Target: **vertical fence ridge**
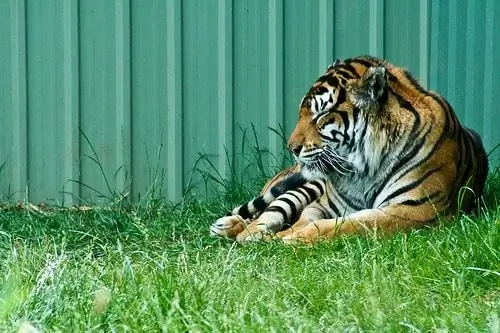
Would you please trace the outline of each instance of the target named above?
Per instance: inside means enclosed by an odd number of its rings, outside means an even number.
[[[477,32],[475,28],[475,13],[473,10],[477,4],[475,0],[468,0],[467,4],[466,27],[466,37],[465,57],[466,61],[465,82],[465,87],[467,92],[474,91],[475,69],[475,49],[474,44],[476,41],[475,35]],[[470,93],[465,93],[465,110],[474,110],[474,94]],[[464,112],[464,119],[466,123],[470,123],[474,121],[474,117],[471,117],[471,112]]]
[[[319,23],[318,21],[319,29],[319,72],[320,73],[324,72],[330,63],[331,64],[334,60],[334,55],[333,48],[335,24],[334,19],[334,2],[327,0],[320,0],[319,5]]]
[[[23,192],[28,184],[29,175],[28,174],[29,155],[28,148],[28,118],[27,71],[26,28],[27,20],[26,5],[25,0],[12,0],[11,5],[13,10],[11,32],[11,53],[12,65],[11,69],[12,91],[12,117],[13,145],[12,149],[13,153],[12,174],[12,182],[14,189],[15,199],[22,199],[29,200],[28,196],[28,191]]]
[[[116,0],[116,14],[115,18],[116,42],[116,104],[116,141],[118,149],[115,153],[118,168],[121,168],[116,177],[116,186],[119,191],[124,191],[126,188],[127,176],[131,174],[131,97],[130,85],[131,81],[130,40],[131,33],[130,18],[130,0]]]
[[[167,80],[167,134],[170,138],[167,142],[167,158],[168,162],[167,171],[167,193],[169,198],[173,200],[178,200],[181,198],[183,183],[183,176],[184,172],[183,168],[182,135],[182,55],[181,15],[182,15],[181,1],[177,0],[167,0],[167,66],[166,70]]]
[[[218,146],[219,147],[218,166],[221,174],[228,178],[231,172],[230,167],[227,163],[234,164],[233,121],[234,116],[233,111],[233,32],[232,10],[233,8],[232,0],[219,0],[218,3],[218,96]],[[226,161],[226,154],[225,150],[227,150],[230,161]]]
[[[64,203],[72,203],[76,202],[75,197],[79,197],[79,185],[78,183],[80,171],[79,157],[80,153],[79,140],[79,56],[78,15],[78,0],[66,0],[64,4],[63,18],[64,34],[63,48],[64,70],[63,74],[64,86],[64,136],[65,140],[64,145],[64,176],[67,181],[64,185],[64,192],[63,197]]]
[[[269,3],[269,71],[268,80],[269,84],[268,117],[269,127],[279,131],[284,125],[283,78],[283,59],[284,55],[283,44],[283,0],[270,0]],[[272,131],[268,131],[269,135],[268,139],[269,145],[269,150],[272,155],[277,157],[283,148],[283,143],[281,138]]]
[[[430,53],[429,57],[428,80],[429,80],[427,88],[438,90],[438,83],[439,74],[437,69],[439,61],[439,38],[438,38],[440,30],[440,20],[439,5],[437,1],[432,1],[430,11],[431,12],[430,16],[429,29],[430,40],[429,44],[430,46],[429,53]]]
[[[500,144],[500,142],[493,142],[493,126],[491,123],[492,119],[495,119],[493,108],[499,108],[494,106],[493,92],[495,91],[493,76],[497,73],[494,69],[494,56],[495,15],[495,2],[498,0],[486,0],[485,11],[485,43],[484,74],[484,99],[483,122],[486,125],[482,127],[483,142],[494,147],[495,144]]]
[[[455,56],[457,49],[457,39],[456,35],[457,27],[457,4],[453,1],[449,1],[449,9],[448,16],[449,14],[448,35],[448,48],[447,52],[448,56],[447,79],[447,87],[446,96],[449,101],[455,101],[456,93],[455,91],[456,87],[456,74],[457,60]]]
[[[369,29],[369,51],[371,55],[381,57],[385,57],[385,38],[384,34],[385,24],[385,0],[370,0],[369,7],[369,22],[370,20]]]
[[[419,58],[419,79],[424,87],[428,87],[429,79],[429,39],[430,31],[429,27],[430,23],[429,4],[429,0],[420,0],[420,24],[420,28],[419,45],[420,49]]]

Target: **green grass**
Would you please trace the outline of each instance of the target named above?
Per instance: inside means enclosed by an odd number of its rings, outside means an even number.
[[[249,198],[230,193],[217,203],[201,203],[191,200],[175,206],[156,201],[137,207],[121,203],[87,212],[71,211],[38,211],[11,207],[0,210],[0,331],[17,332],[20,325],[28,323],[44,332],[114,331],[119,332],[236,331],[283,332],[344,331],[500,331],[500,209],[496,195],[500,189],[500,176],[495,172],[490,178],[487,190],[488,209],[479,217],[461,216],[428,230],[420,230],[382,240],[354,237],[324,242],[311,246],[286,246],[278,242],[241,245],[207,236],[209,223],[237,201]]]

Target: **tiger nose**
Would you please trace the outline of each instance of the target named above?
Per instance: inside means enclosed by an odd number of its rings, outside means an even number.
[[[299,156],[300,153],[302,149],[302,145],[294,145],[290,144],[288,148],[289,148],[289,149],[295,156]]]

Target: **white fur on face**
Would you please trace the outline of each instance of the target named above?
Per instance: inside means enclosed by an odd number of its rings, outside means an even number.
[[[313,100],[310,101],[310,108],[314,115],[318,115],[328,111],[329,110],[335,105],[336,101],[336,97],[334,93],[334,90],[330,88],[327,92],[325,92],[322,94],[318,94],[314,95]]]

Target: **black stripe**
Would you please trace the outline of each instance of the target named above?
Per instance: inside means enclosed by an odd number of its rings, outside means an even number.
[[[456,193],[463,184],[464,178],[466,178],[467,170],[470,166],[469,167],[470,161],[470,155],[468,152],[466,140],[467,140],[468,134],[464,129],[459,129],[459,135],[460,139],[458,142],[458,151],[460,158],[460,162],[457,166],[456,177],[454,184],[454,192]]]
[[[447,100],[443,98],[445,103],[446,104],[448,108],[447,111],[451,119],[449,121],[453,126],[452,136],[455,136],[455,131],[456,133],[457,129],[460,129],[460,124],[458,119],[454,111],[454,110]]]
[[[431,200],[432,200],[439,195],[439,192],[436,192],[432,194],[419,199],[412,199],[406,200],[400,203],[401,205],[416,206],[421,205]]]
[[[306,190],[302,187],[301,188],[297,188],[295,191],[303,195],[305,199],[306,203],[308,203],[312,202],[311,198]]]
[[[264,199],[264,198],[262,195],[253,200],[253,204],[256,210],[259,212],[265,209],[268,205]]]
[[[396,99],[397,100],[400,107],[404,108],[411,112],[414,116],[415,117],[415,121],[413,124],[411,132],[413,133],[417,130],[416,129],[420,127],[421,121],[420,116],[416,110],[410,102],[406,100],[405,99],[390,88],[391,92],[391,93]]]
[[[346,100],[346,93],[344,89],[343,88],[339,88],[339,91],[336,103],[335,105],[339,105],[344,103]]]
[[[388,90],[389,89],[385,88],[382,94],[378,99],[379,106],[380,105],[384,105],[388,100]]]
[[[355,129],[357,126],[358,121],[359,117],[359,109],[356,107],[354,107],[353,112],[353,128]],[[354,147],[355,143],[355,132],[348,145],[348,148],[351,149]]]
[[[336,136],[337,134],[341,136],[343,139],[343,133],[340,131],[334,129],[333,128],[330,132],[331,137],[330,140],[336,142],[340,142],[340,140],[336,138]]]
[[[353,79],[357,77],[356,75],[353,75],[353,73],[342,68],[338,68],[336,71],[336,73],[338,73],[342,75],[343,77],[347,77],[349,79]]]
[[[326,141],[326,143],[330,142],[335,139],[323,134],[320,132],[318,132],[318,133],[322,139]],[[337,142],[339,142],[338,138],[337,140],[336,138]]]
[[[287,220],[287,214],[285,210],[282,207],[278,206],[270,206],[263,212],[275,212],[280,213],[283,217],[284,220]]]
[[[359,118],[360,109],[356,107],[354,107],[352,112],[353,114],[353,125],[356,126]]]
[[[392,193],[381,202],[381,204],[386,202],[393,198],[394,198],[415,188],[418,186],[431,175],[435,172],[441,169],[441,167],[439,167],[431,170],[426,173],[420,178],[417,180],[398,189]]]
[[[282,189],[280,186],[276,185],[274,186],[270,189],[270,191],[271,195],[275,198],[282,194],[283,194]]]
[[[347,132],[350,125],[350,122],[348,117],[347,112],[343,111],[332,111],[335,113],[339,114],[341,117],[344,124],[344,131],[343,136],[345,141],[347,141],[349,140],[349,136]]]
[[[473,166],[473,161],[471,160],[475,157],[474,154],[474,149],[473,145],[472,140],[473,139],[470,134],[466,132],[466,134],[464,137],[466,142],[465,151],[465,155],[467,159],[465,164],[466,168],[463,175],[461,179],[457,179],[456,181],[464,187],[465,183],[470,176],[471,170]]]
[[[328,80],[331,76],[330,72],[325,74],[319,77],[316,81],[316,83],[322,83]]]
[[[297,191],[288,191],[287,194],[292,196],[296,199],[297,199],[300,205],[306,205],[308,204],[303,201],[306,201],[302,198],[304,197],[303,194]],[[299,195],[300,193],[300,197]]]
[[[294,222],[297,216],[297,208],[294,202],[291,200],[287,198],[280,198],[277,200],[284,202],[290,207],[291,215],[289,220]]]
[[[317,187],[319,192],[320,192],[320,195],[318,196],[322,196],[324,193],[324,186],[320,183],[316,181],[315,182],[314,180],[309,182],[310,184]]]
[[[428,95],[429,92],[421,86],[419,82],[413,77],[409,71],[405,70],[402,71],[404,76],[418,92],[424,95]]]
[[[463,147],[462,149],[463,143],[463,131],[464,130],[460,129],[458,131],[457,143],[458,141],[458,154],[457,173],[457,177],[459,177],[461,169],[462,169]]]
[[[319,107],[319,105],[316,98],[312,98],[313,102],[314,100],[315,109],[317,112],[321,111]]]
[[[360,64],[368,68],[377,66],[377,64],[372,63],[367,60],[358,58],[353,58],[355,59],[350,59],[350,62],[348,63],[355,63]]]
[[[333,210],[337,218],[341,216],[341,214],[339,210],[336,206],[335,204],[328,193],[327,194],[327,198],[329,207]]]
[[[271,193],[275,198],[279,196],[289,190],[297,188],[303,185],[306,181],[302,174],[298,173],[294,173],[288,177],[278,183],[271,188]]]
[[[357,78],[361,77],[359,75],[356,71],[354,67],[347,63],[344,63],[340,65],[339,64],[338,68],[341,68],[346,70],[350,72],[353,77]]]
[[[248,204],[245,204],[241,206],[238,211],[238,215],[239,215],[244,219],[252,217],[248,209]]]
[[[321,95],[330,91],[329,90],[327,87],[321,85],[317,87],[315,91],[316,93],[314,94],[318,95]]]
[[[452,123],[459,124],[458,120],[455,115],[453,109],[446,99],[445,99],[438,95],[434,94],[429,94],[429,96],[435,100],[441,107],[445,113],[446,115],[445,119],[446,119],[445,127],[443,131],[446,132],[448,131],[450,127],[450,123]]]
[[[328,84],[329,85],[333,87],[337,87],[339,84],[339,82],[337,78],[333,75],[329,75],[326,79],[326,80]]]
[[[304,186],[304,187],[301,188],[304,189],[307,193],[309,195],[310,201],[308,202],[311,202],[318,198],[317,194],[316,193],[313,189]]]
[[[360,135],[359,140],[360,141],[362,141],[364,138],[365,137],[368,125],[368,121],[365,120],[365,125]]]

